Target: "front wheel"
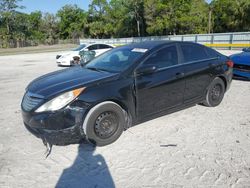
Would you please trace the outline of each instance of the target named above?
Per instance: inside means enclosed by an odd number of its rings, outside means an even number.
[[[225,91],[225,85],[222,79],[220,78],[215,78],[211,84],[210,85],[207,91],[206,96],[206,100],[202,103],[206,106],[210,107],[214,107],[219,105],[223,99]]]
[[[83,130],[86,135],[87,140],[91,143],[98,146],[104,146],[110,144],[114,142],[119,138],[123,131],[125,126],[126,121],[125,116],[126,116],[126,112],[117,104],[113,102],[109,101],[98,104],[98,105],[95,106],[90,110],[85,119],[83,125]]]

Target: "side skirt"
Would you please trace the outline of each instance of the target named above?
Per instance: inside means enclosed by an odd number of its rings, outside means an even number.
[[[145,122],[148,121],[164,116],[178,111],[184,110],[191,107],[195,106],[197,104],[202,102],[203,101],[198,101],[200,102],[189,104],[184,104],[184,105],[172,108],[159,112],[149,116],[145,117],[142,119],[137,120],[133,125],[134,126]]]

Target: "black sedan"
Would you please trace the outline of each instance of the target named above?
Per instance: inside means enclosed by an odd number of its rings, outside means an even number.
[[[198,44],[187,42],[163,41],[154,41],[133,44],[117,48],[107,52],[96,58],[84,65],[62,70],[45,75],[36,79],[29,84],[27,88],[21,104],[23,120],[25,125],[29,131],[47,143],[54,145],[63,145],[77,143],[82,139],[86,139],[90,142],[98,146],[103,146],[111,143],[118,139],[122,132],[132,126],[153,118],[197,104],[202,103],[207,106],[212,107],[219,105],[232,80],[233,63],[229,58],[219,53],[214,50]]]

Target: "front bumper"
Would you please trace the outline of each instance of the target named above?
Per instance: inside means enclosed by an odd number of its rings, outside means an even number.
[[[250,80],[250,71],[242,71],[234,69],[233,74],[234,72],[234,78],[243,79],[245,79]]]
[[[68,59],[60,59],[60,58],[56,60],[57,65],[60,66],[70,66],[70,61],[72,60]]]
[[[42,139],[42,140],[47,142],[53,145],[57,145],[62,146],[72,144],[76,144],[80,142],[85,137],[83,133],[81,131],[80,127],[78,126],[77,125],[66,129],[58,130],[51,130],[45,129],[33,128],[30,126],[24,123],[24,124],[28,131],[34,135],[38,138]]]
[[[68,107],[58,112],[36,113],[22,111],[22,115],[25,127],[34,135],[39,138],[53,145],[60,145],[60,146],[79,143],[85,136],[83,132],[81,127],[83,123],[85,111],[84,109],[76,107],[74,108]]]

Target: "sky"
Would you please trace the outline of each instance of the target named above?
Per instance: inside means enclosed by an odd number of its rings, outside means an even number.
[[[85,10],[88,10],[88,5],[90,4],[91,0],[23,0],[18,4],[26,7],[20,11],[28,13],[39,10],[40,11],[44,12],[55,13],[65,5],[68,4],[75,4],[79,6],[81,8]]]
[[[88,5],[90,4],[91,0],[21,0],[23,1],[18,4],[26,7],[20,11],[28,13],[38,10],[44,12],[55,13],[65,5],[68,4],[76,4],[81,8],[85,10],[88,10]],[[212,1],[210,0],[205,0],[210,3]]]

